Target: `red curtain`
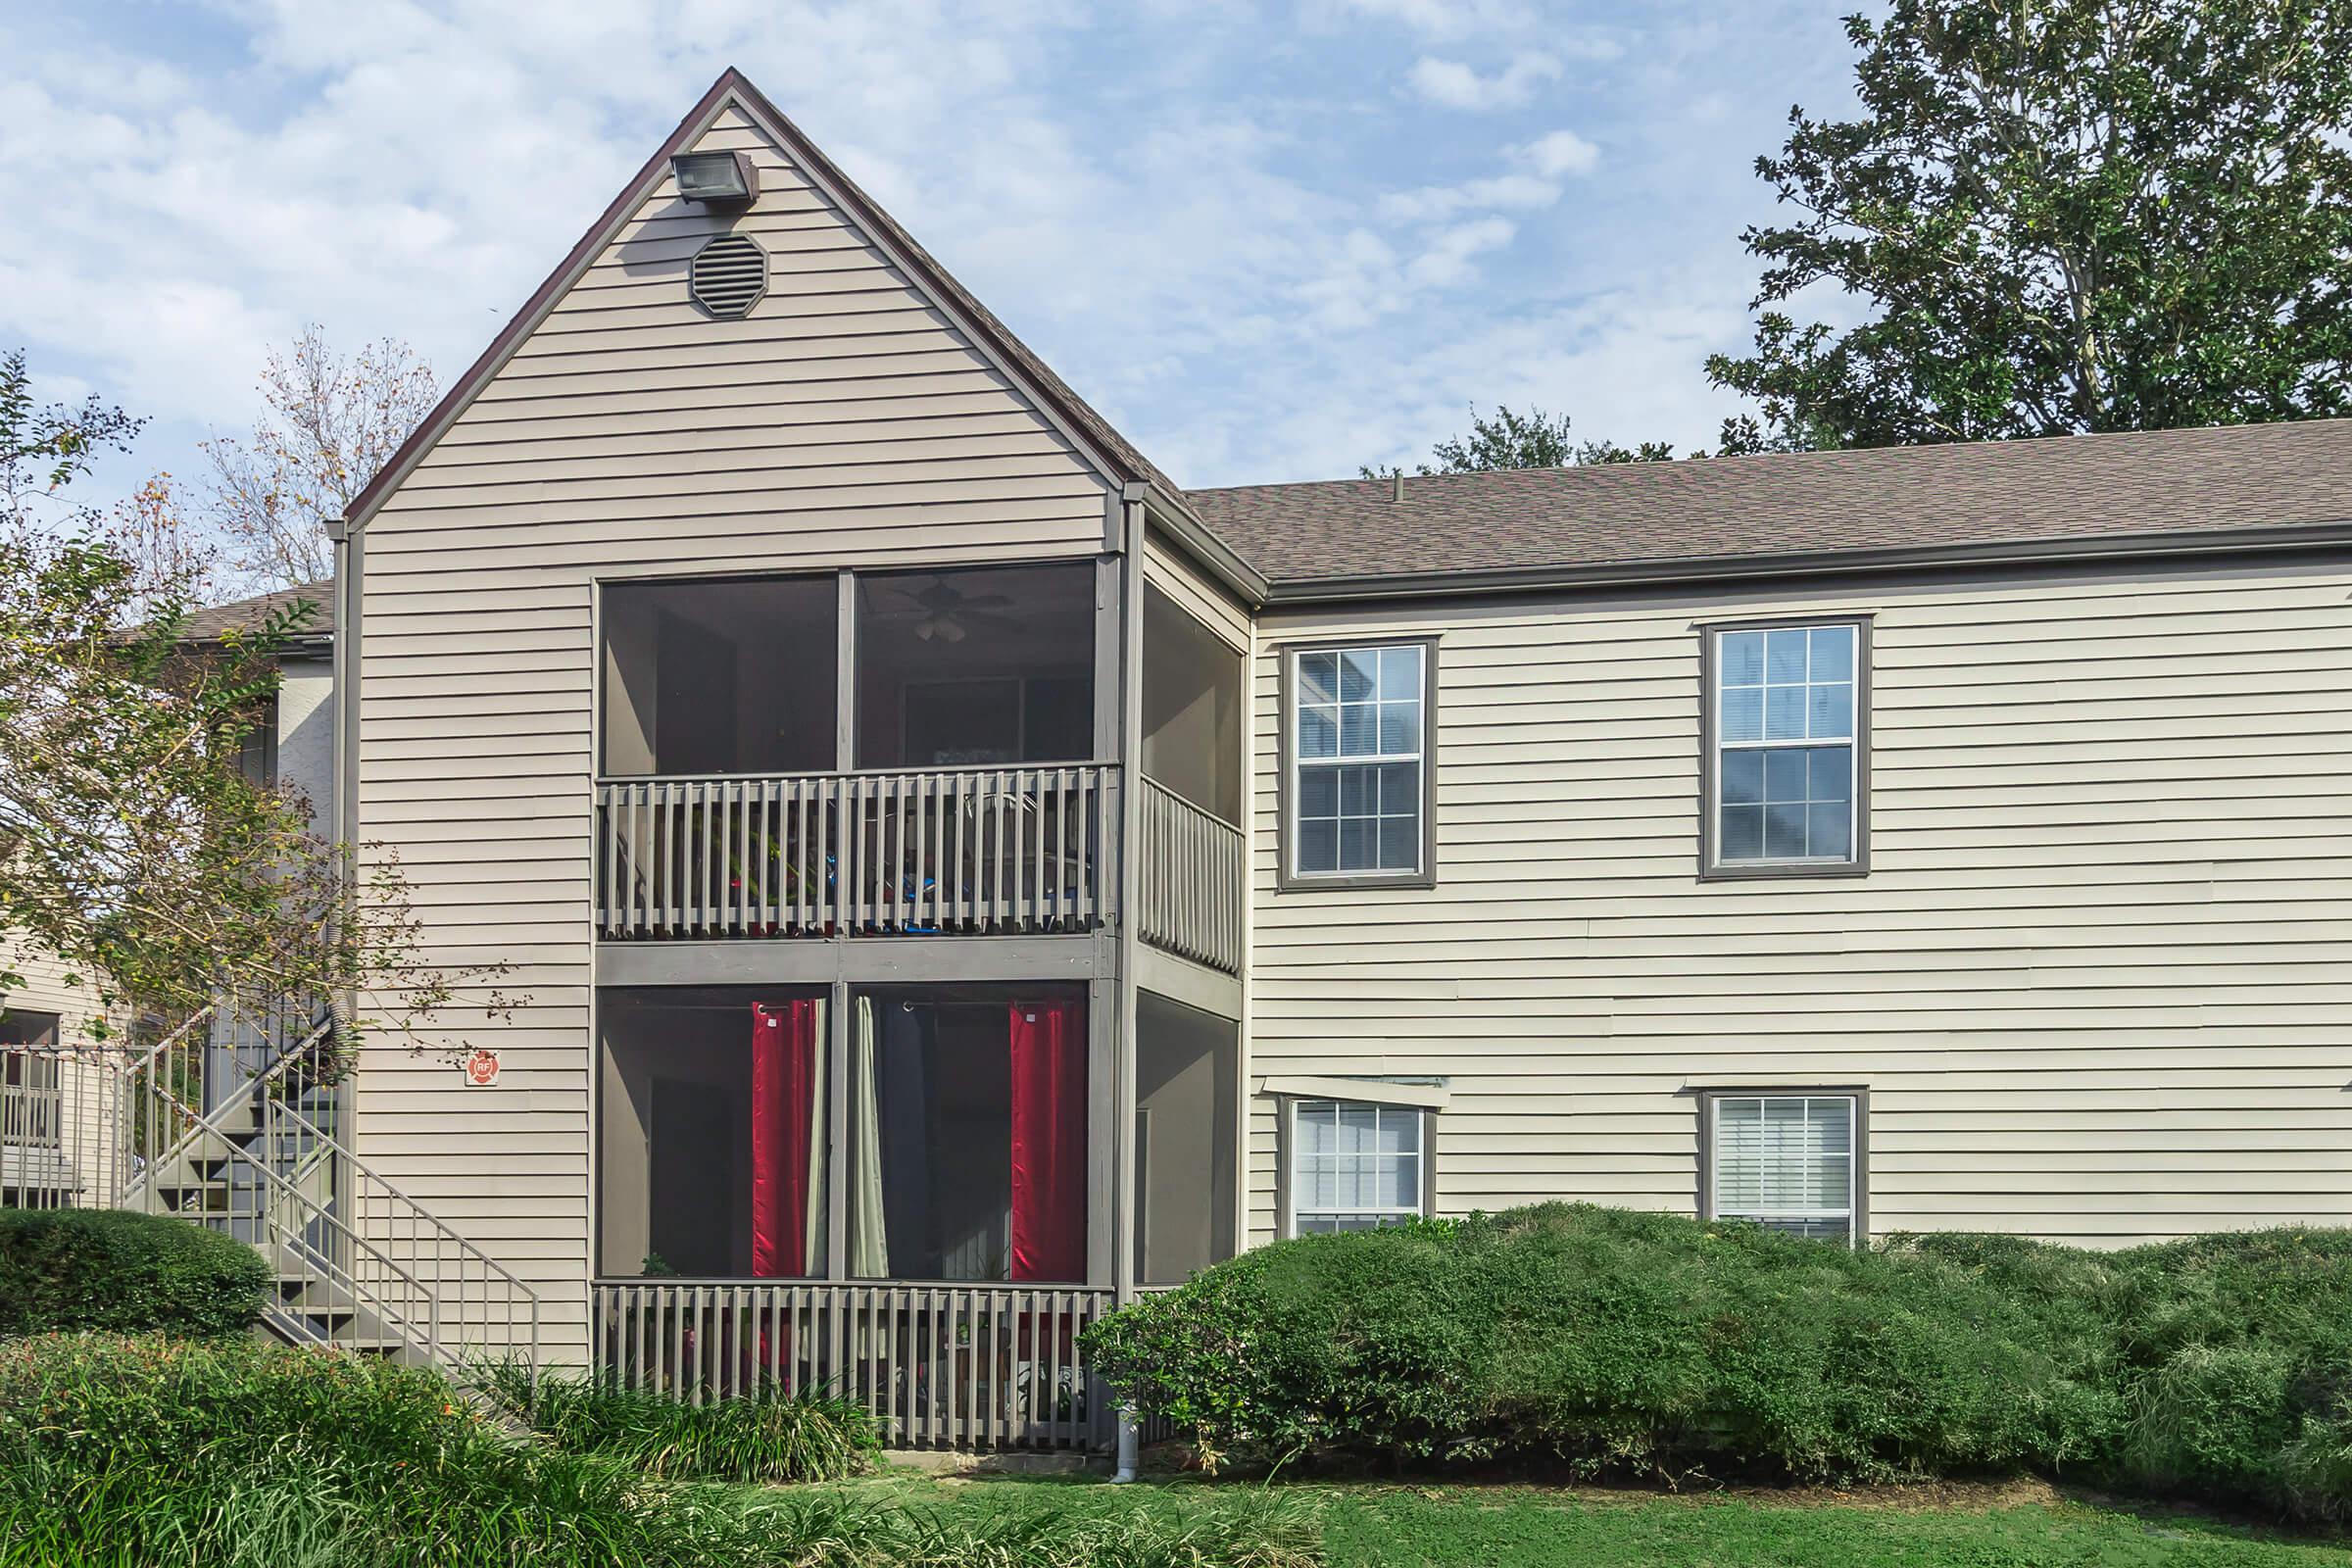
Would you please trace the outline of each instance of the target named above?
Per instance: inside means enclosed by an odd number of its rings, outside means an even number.
[[[756,1004],[753,1008],[751,1110],[752,1122],[752,1274],[756,1277],[797,1277],[807,1275],[806,1226],[812,1129],[812,1096],[816,1071],[818,1003],[812,998],[777,1004]]]
[[[1072,1001],[1012,1004],[1010,1010],[1011,1124],[1011,1278],[1017,1281],[1078,1281],[1086,1276],[1086,1035],[1082,1004]]]

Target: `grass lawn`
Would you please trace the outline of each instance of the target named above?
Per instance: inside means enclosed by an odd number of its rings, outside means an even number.
[[[1817,1494],[1677,1496],[1496,1487],[1302,1484],[1277,1490],[1320,1510],[1329,1568],[2137,1568],[2141,1565],[2214,1565],[2219,1568],[2331,1568],[2352,1564],[2352,1544],[2158,1510],[2132,1511],[2065,1498],[2036,1487],[1883,1494],[1851,1498]],[[1179,1513],[1234,1489],[1186,1479],[1114,1490],[1092,1480],[980,1479],[943,1482],[902,1474],[852,1484],[906,1502],[1000,1518],[1010,1511],[1141,1508]]]

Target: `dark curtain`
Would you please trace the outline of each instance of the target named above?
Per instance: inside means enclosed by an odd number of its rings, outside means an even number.
[[[898,1278],[927,1278],[939,1271],[938,1246],[931,1206],[931,1134],[927,1121],[932,1057],[937,1048],[937,1016],[931,1006],[895,1004],[887,1007],[880,1022],[877,1065],[884,1215],[890,1273]]]

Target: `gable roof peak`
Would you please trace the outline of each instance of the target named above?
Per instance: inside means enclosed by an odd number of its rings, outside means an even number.
[[[1054,424],[1117,486],[1132,482],[1150,483],[1178,507],[1186,494],[1099,414],[805,135],[737,67],[729,64],[545,279],[353,502],[345,520],[362,528],[544,318],[664,176],[669,159],[692,144],[731,103],[769,132],[855,226],[887,255],[990,361],[1026,392]]]

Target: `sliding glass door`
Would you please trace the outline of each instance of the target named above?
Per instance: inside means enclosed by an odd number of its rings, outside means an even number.
[[[848,1274],[858,1278],[1077,1283],[1086,1273],[1087,1029],[1084,997],[1076,988],[925,987],[859,994],[854,1001],[848,1128]]]

